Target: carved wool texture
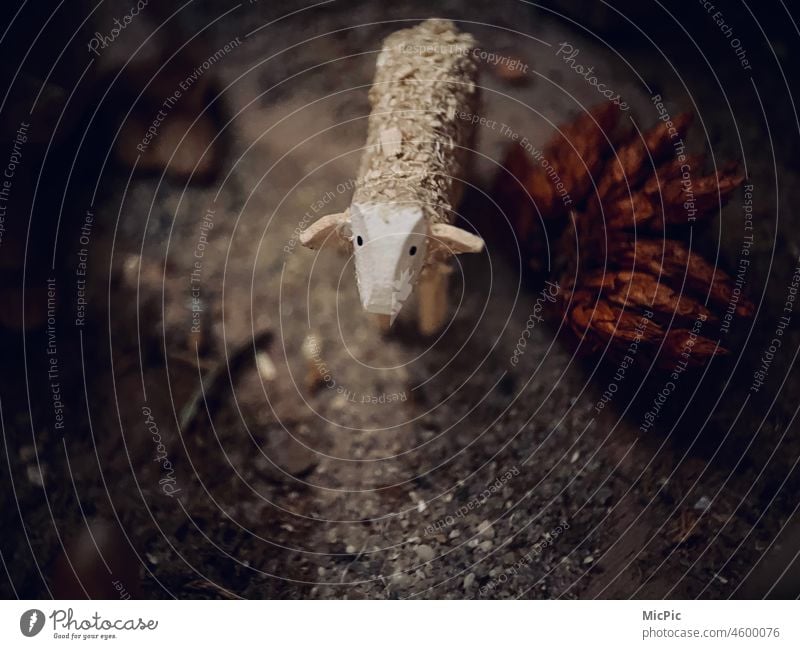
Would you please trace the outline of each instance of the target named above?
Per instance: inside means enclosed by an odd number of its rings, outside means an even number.
[[[477,68],[473,54],[475,43],[472,36],[458,31],[449,20],[428,20],[418,26],[393,33],[385,41],[377,62],[375,78],[370,92],[371,112],[368,124],[368,135],[353,202],[359,204],[378,202],[412,203],[421,205],[430,223],[451,223],[454,219],[453,208],[457,205],[461,189],[460,182],[469,153],[468,148],[473,130],[470,119],[477,108],[478,96],[476,81]]]

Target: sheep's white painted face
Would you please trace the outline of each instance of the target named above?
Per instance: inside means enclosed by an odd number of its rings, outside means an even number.
[[[395,317],[406,300],[419,277],[425,259],[428,235],[428,225],[420,206],[388,203],[376,203],[364,205],[352,205],[350,211],[353,247],[359,293],[363,308],[369,312]]]

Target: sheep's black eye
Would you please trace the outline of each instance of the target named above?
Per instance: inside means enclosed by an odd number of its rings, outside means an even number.
[[[359,234],[356,238],[356,241],[358,246],[362,246],[363,244],[363,240],[361,236]]]
[[[417,251],[417,247],[415,246],[411,246],[409,250],[409,254],[410,256],[414,256],[415,255]]]

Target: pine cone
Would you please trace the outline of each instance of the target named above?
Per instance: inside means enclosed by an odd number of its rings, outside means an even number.
[[[605,103],[560,129],[535,160],[518,146],[511,147],[505,162],[506,171],[496,182],[497,199],[514,226],[520,245],[534,267],[542,255],[545,236],[558,238],[556,275],[563,290],[559,313],[582,350],[619,357],[628,353],[633,342],[641,356],[656,358],[660,367],[701,366],[712,356],[728,352],[713,339],[711,329],[730,304],[738,317],[752,317],[753,303],[736,296],[732,278],[685,244],[689,226],[707,224],[744,180],[735,163],[723,166],[716,173],[702,174],[706,156],[687,154],[684,141],[693,118],[689,112],[678,116],[670,123],[662,122],[645,133],[631,132],[618,143],[619,110]]]

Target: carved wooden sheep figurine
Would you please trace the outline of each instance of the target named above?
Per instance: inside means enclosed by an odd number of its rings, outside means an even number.
[[[430,19],[414,27],[396,32],[386,38],[377,60],[375,79],[369,94],[372,108],[368,123],[368,136],[352,201],[348,211],[323,217],[302,233],[300,240],[306,247],[319,248],[329,240],[343,240],[353,252],[360,299],[365,310],[388,317],[392,323],[415,284],[419,283],[419,329],[426,336],[440,330],[446,320],[449,259],[453,254],[483,251],[483,239],[452,225],[462,190],[461,184],[474,131],[472,118],[478,102],[473,36],[458,31],[450,21]]]

